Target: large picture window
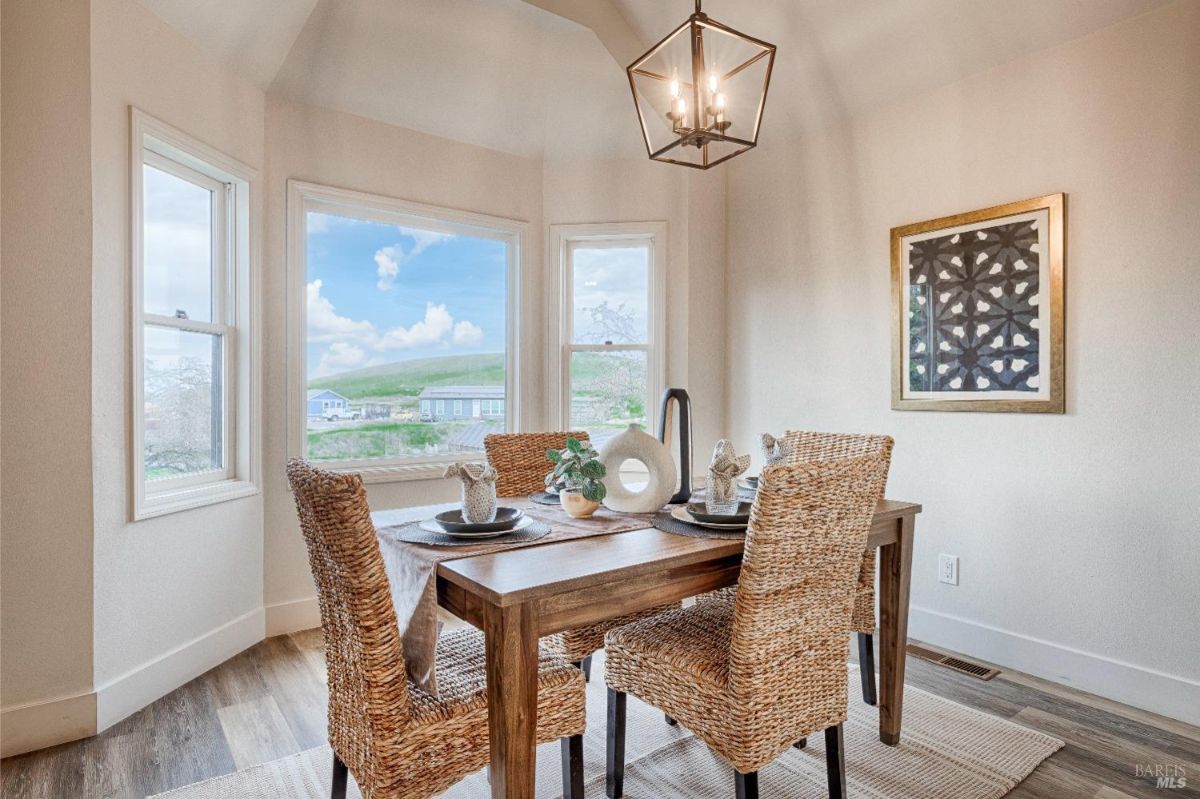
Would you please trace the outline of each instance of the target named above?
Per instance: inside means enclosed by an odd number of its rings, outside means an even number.
[[[139,444],[136,464],[134,518],[142,518],[256,491],[249,476],[248,381],[243,377],[249,361],[248,308],[249,284],[248,207],[250,170],[144,115],[134,111],[133,235],[135,343],[134,378],[136,440]]]
[[[442,461],[482,456],[484,436],[513,427],[505,405],[516,385],[513,352],[514,290],[520,233],[519,223],[292,182],[292,264],[294,291],[303,290],[302,319],[295,320],[302,355],[292,367],[304,375],[296,384],[301,452],[310,460],[368,469],[430,467]]]
[[[648,428],[655,424],[655,403],[663,385],[661,283],[665,258],[665,226],[661,223],[635,223],[616,225],[552,226],[552,250],[557,256],[556,284],[558,345],[551,371],[556,374],[557,412],[566,429],[586,429],[593,444],[599,445],[633,422]]]

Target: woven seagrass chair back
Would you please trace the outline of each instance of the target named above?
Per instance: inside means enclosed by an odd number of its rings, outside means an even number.
[[[816,730],[844,720],[847,697],[847,639],[863,551],[889,465],[883,451],[868,455],[773,466],[763,469],[748,528],[731,629],[729,686],[738,700],[736,713],[744,713],[757,725],[801,717],[812,719]]]
[[[589,440],[586,431],[570,432],[502,433],[487,435],[484,442],[487,459],[497,473],[497,495],[503,497],[525,496],[545,489],[545,477],[554,466],[546,459],[546,450],[566,448],[566,438],[573,437],[586,444]]]
[[[790,463],[856,457],[866,455],[881,454],[889,468],[894,441],[886,435],[830,433],[788,430],[781,441],[787,454],[785,462]],[[885,471],[880,491],[881,497],[886,487],[887,472]]]
[[[329,740],[335,752],[360,779],[375,772],[381,746],[392,746],[410,718],[408,687],[402,646],[389,586],[361,478],[357,475],[334,473],[317,469],[301,459],[292,459],[286,466],[318,594],[325,644],[329,693],[328,716]]]

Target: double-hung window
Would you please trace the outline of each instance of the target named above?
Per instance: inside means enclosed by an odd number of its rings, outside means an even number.
[[[295,181],[289,184],[289,284],[292,302],[289,360],[291,452],[334,468],[356,470],[372,481],[440,476],[445,462],[483,457],[482,443],[487,434],[514,429],[516,377],[516,302],[523,223]],[[339,398],[346,406],[344,414],[322,417],[313,402],[319,396]],[[474,414],[474,397],[495,397],[492,413]]]
[[[135,437],[138,445],[134,479],[134,518],[142,518],[253,493],[256,489],[250,472],[249,387],[249,169],[153,119],[133,111],[133,260]]]
[[[631,223],[607,225],[552,225],[550,253],[557,263],[554,271],[552,321],[558,337],[549,368],[556,399],[552,409],[558,429],[586,430],[593,444],[599,445],[632,422],[648,427],[656,423],[656,404],[664,383],[664,333],[663,284],[665,267],[666,227],[664,223]]]

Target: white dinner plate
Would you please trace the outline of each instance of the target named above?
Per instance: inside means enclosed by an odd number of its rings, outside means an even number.
[[[678,506],[671,511],[671,516],[679,521],[707,528],[729,530],[744,530],[748,526],[745,524],[727,524],[703,522],[696,520],[687,510],[686,506]]]
[[[743,478],[738,480],[738,486],[744,490],[753,491],[757,491],[757,480],[753,482],[747,479]]]
[[[460,539],[485,539],[498,537],[522,530],[534,523],[534,518],[524,514],[513,527],[505,530],[485,532],[452,532],[445,529],[434,519],[423,520],[420,524],[421,529],[431,532],[441,534]]]

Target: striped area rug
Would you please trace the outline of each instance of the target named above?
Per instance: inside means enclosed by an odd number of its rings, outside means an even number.
[[[852,675],[850,711],[844,730],[849,793],[853,796],[874,799],[999,799],[1064,744],[1061,740],[907,686],[901,745],[890,748],[879,742],[877,709],[862,703],[856,675]],[[682,727],[667,727],[660,712],[630,697],[627,710],[627,757],[625,795],[631,799],[725,799],[733,794],[733,770]],[[331,757],[328,747],[322,747],[158,795],[155,799],[324,799],[328,797]],[[804,750],[790,750],[760,772],[760,795],[774,799],[822,799],[828,796],[822,735],[816,734]],[[585,768],[588,799],[604,798],[604,740],[605,698],[602,657],[597,657],[588,691],[588,728],[585,738]],[[538,749],[537,799],[555,799],[561,796],[560,756],[557,742]],[[473,774],[442,796],[446,799],[489,799],[489,787],[483,772]],[[352,783],[349,796],[361,799]]]

